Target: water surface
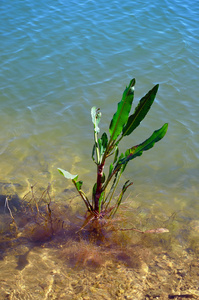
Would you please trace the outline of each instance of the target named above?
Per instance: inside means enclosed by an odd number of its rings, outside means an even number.
[[[198,132],[199,124],[198,80],[199,76],[199,24],[199,1],[158,0],[154,3],[146,1],[97,1],[93,0],[81,1],[74,0],[42,1],[19,0],[9,1],[2,0],[0,4],[1,17],[0,22],[0,155],[1,160],[0,187],[1,201],[5,200],[5,196],[16,194],[21,197],[30,190],[30,185],[37,183],[36,188],[46,188],[50,181],[52,188],[52,200],[63,205],[70,203],[73,211],[83,214],[82,203],[76,197],[70,202],[74,194],[71,183],[64,180],[56,169],[60,167],[80,176],[84,181],[84,190],[90,194],[94,181],[96,168],[91,159],[91,151],[93,144],[93,135],[90,111],[92,106],[100,107],[102,112],[101,131],[108,131],[109,123],[126,86],[132,78],[136,77],[135,103],[156,84],[161,84],[156,99],[150,112],[132,137],[123,139],[122,150],[140,143],[166,122],[169,122],[169,129],[164,139],[152,149],[130,163],[122,180],[130,179],[134,182],[127,200],[121,208],[121,216],[128,220],[121,226],[138,226],[142,231],[156,226],[169,225],[170,235],[159,239],[154,236],[152,240],[152,251],[161,256],[156,265],[148,267],[151,262],[145,260],[141,267],[140,279],[150,278],[149,269],[165,278],[171,277],[165,275],[176,262],[182,263],[182,269],[188,266],[193,270],[192,258],[187,253],[198,253],[198,220],[199,136]],[[96,277],[96,282],[92,283],[93,274],[86,270],[79,273],[65,266],[59,258],[59,250],[47,244],[41,247],[33,247],[27,242],[12,241],[8,248],[11,252],[6,252],[6,243],[3,239],[0,253],[4,259],[1,263],[3,288],[1,297],[33,297],[37,299],[51,299],[51,294],[57,294],[60,299],[67,294],[69,299],[78,299],[82,296],[94,299],[115,299],[132,294],[137,300],[152,292],[143,291],[144,282],[134,290],[129,282],[135,276],[136,268],[128,269],[128,263],[103,267]],[[137,242],[134,233],[129,236],[128,248]],[[41,260],[42,272],[39,286],[36,274],[41,274],[37,262]],[[6,228],[5,217],[1,212],[1,231]],[[194,291],[194,273],[187,281],[193,280],[190,290]],[[172,290],[177,293],[186,287],[179,287]],[[125,254],[118,254],[118,259],[125,259]],[[173,246],[176,257],[169,254]],[[107,277],[113,280],[107,288]],[[166,285],[161,290],[169,295]],[[146,284],[147,290],[153,279]],[[87,285],[84,278],[91,280]],[[79,253],[77,244],[74,249]],[[141,247],[146,244],[139,241]],[[112,288],[112,282],[117,289]]]

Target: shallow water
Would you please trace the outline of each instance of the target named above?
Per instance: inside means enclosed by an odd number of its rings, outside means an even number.
[[[124,210],[118,219],[104,223],[97,233],[93,226],[79,230],[83,222],[72,210],[72,206],[58,205],[51,202],[50,207],[51,214],[46,212],[44,202],[40,200],[39,213],[35,208],[34,199],[30,202],[31,207],[18,199],[13,197],[10,203],[12,211],[16,206],[15,217],[15,223],[13,223],[7,210],[2,215],[2,206],[0,212],[0,228],[1,232],[0,241],[0,280],[1,284],[0,295],[1,299],[84,299],[151,299],[155,298],[164,299],[174,299],[179,296],[185,298],[198,299],[199,294],[198,287],[199,221],[186,222],[181,215],[174,215],[167,219],[163,213],[155,217],[149,209],[146,213],[142,208],[135,208],[127,213]],[[163,224],[170,229],[170,233],[151,234],[125,230],[125,225],[128,229],[133,217],[133,226],[138,228]]]
[[[51,181],[53,197],[58,202],[70,197],[63,190],[72,188],[70,182],[66,182],[57,171],[58,166],[72,172],[85,181],[84,186],[85,191],[90,193],[95,178],[95,167],[91,158],[91,151],[93,143],[93,136],[90,109],[94,105],[102,109],[101,130],[108,130],[109,123],[125,88],[131,78],[136,77],[135,97],[137,102],[156,82],[161,84],[153,107],[141,126],[135,132],[134,137],[125,140],[122,147],[130,147],[143,141],[156,129],[160,128],[165,122],[169,122],[169,129],[165,138],[152,149],[129,165],[123,179],[130,179],[134,182],[127,200],[128,210],[124,204],[123,210],[128,216],[133,211],[139,209],[141,217],[145,215],[150,225],[154,225],[151,216],[155,215],[160,219],[165,213],[165,219],[177,212],[180,216],[180,223],[198,220],[198,198],[199,194],[198,181],[199,176],[198,159],[199,137],[198,133],[199,121],[198,83],[199,43],[198,29],[199,7],[198,1],[158,1],[154,4],[146,1],[112,1],[108,4],[104,1],[28,1],[1,1],[0,6],[1,11],[0,76],[0,156],[1,160],[0,193],[6,195],[17,193],[21,198],[29,189],[31,184],[37,183],[37,187],[46,187]],[[78,200],[74,200],[73,209],[79,207]],[[147,222],[142,224],[147,228]]]
[[[114,1],[108,6],[103,0],[99,3],[92,1],[81,2],[73,1],[44,2],[18,1],[11,4],[2,0],[1,5],[2,14],[1,39],[1,64],[0,125],[2,129],[0,134],[1,152],[1,181],[24,184],[26,180],[35,181],[61,180],[56,168],[61,167],[71,170],[73,165],[74,171],[84,175],[86,179],[92,178],[95,170],[90,159],[93,133],[90,117],[90,108],[94,105],[99,106],[103,113],[102,130],[106,130],[124,89],[132,77],[137,78],[136,99],[140,98],[156,83],[161,83],[157,98],[152,110],[135,134],[135,143],[142,141],[165,122],[169,122],[169,130],[165,139],[154,149],[144,155],[128,168],[128,176],[132,177],[136,185],[141,185],[145,191],[164,190],[175,195],[195,187],[198,181],[198,119],[199,105],[197,100],[198,92],[197,80],[198,76],[198,2],[163,1],[153,4],[141,2],[134,5],[128,2]],[[132,146],[131,140],[124,143]]]

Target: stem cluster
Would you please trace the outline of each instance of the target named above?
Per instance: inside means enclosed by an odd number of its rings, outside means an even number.
[[[133,183],[128,180],[123,186],[122,189],[113,206],[110,206],[120,179],[128,163],[135,158],[141,156],[143,152],[150,149],[159,141],[164,137],[167,131],[168,126],[167,122],[159,129],[153,132],[151,136],[142,143],[134,146],[119,155],[119,143],[124,137],[128,136],[138,127],[149,111],[157,93],[159,85],[155,85],[139,102],[132,115],[130,113],[134,97],[134,93],[135,79],[132,79],[124,91],[121,100],[118,104],[117,109],[109,125],[109,138],[105,131],[99,139],[99,131],[100,133],[99,125],[101,117],[101,113],[99,108],[93,107],[91,111],[92,122],[94,127],[94,144],[92,152],[92,158],[97,167],[97,178],[93,187],[92,198],[92,203],[81,189],[83,182],[78,180],[78,175],[73,175],[62,169],[58,169],[67,179],[71,179],[85,204],[88,212],[96,218],[105,217],[103,216],[112,217],[116,213],[122,201],[123,196],[126,191]],[[104,170],[107,160],[111,155],[113,159],[109,166],[109,173],[105,175]],[[93,218],[89,217],[89,221]]]

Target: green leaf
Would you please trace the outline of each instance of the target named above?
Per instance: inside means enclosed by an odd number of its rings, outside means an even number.
[[[134,183],[132,181],[131,183],[128,179],[128,181],[126,181],[122,188],[122,190],[119,196],[116,204],[113,211],[112,210],[111,216],[113,217],[117,211],[122,201],[124,194],[128,188],[130,186]]]
[[[168,127],[168,123],[166,123],[158,130],[154,131],[152,135],[146,140],[144,142],[129,149],[125,152],[125,157],[119,161],[116,167],[118,167],[123,164],[125,164],[129,161],[133,159],[138,156],[141,156],[143,152],[152,148],[156,142],[160,141],[165,135],[167,131]]]
[[[92,158],[95,163],[96,163],[95,157],[96,145],[96,144],[93,145],[92,154]]]
[[[101,139],[98,139],[98,141],[100,152],[100,153],[101,158],[104,154],[108,144],[108,138],[106,133],[104,132],[102,135]]]
[[[95,194],[96,194],[97,183],[95,183],[92,190],[92,205],[94,205]]]
[[[64,170],[60,168],[58,168],[58,171],[67,179],[71,179],[72,180],[78,177],[78,175],[73,175],[67,171]]]
[[[115,166],[114,171],[117,169],[118,170],[119,170],[118,167],[119,166],[121,161],[123,161],[123,160],[125,157],[126,156],[122,153],[121,153]]]
[[[105,201],[104,201],[106,204],[106,209],[107,209],[111,201],[114,194],[116,188],[119,181],[119,168],[114,174],[114,178],[110,189],[107,196],[106,197]],[[111,177],[107,179],[106,186],[107,187],[108,183],[109,183],[112,176]],[[104,192],[106,189],[106,188],[104,188]]]
[[[97,133],[99,133],[100,130],[98,126],[101,118],[101,113],[99,108],[97,109],[96,107],[92,107],[91,109],[91,113],[92,121],[94,125],[94,131]]]
[[[119,154],[119,149],[120,148],[116,147],[115,154],[113,162],[113,164],[116,162]]]
[[[99,214],[101,212],[101,208],[102,208],[103,201],[102,201],[104,197],[104,192],[102,192],[99,199]]]
[[[77,181],[79,182],[75,182],[75,185],[78,191],[80,191],[83,184],[83,181]]]
[[[106,178],[106,176],[104,172],[101,179],[101,183],[104,183]]]
[[[118,104],[117,112],[114,115],[109,127],[110,137],[111,141],[112,141],[116,140],[119,135],[121,134],[122,130],[128,119],[128,118],[131,108],[134,96],[134,91],[135,79],[132,79],[130,82],[129,86],[126,88],[123,94],[122,99]]]
[[[109,173],[108,177],[110,177],[112,173],[113,169],[114,168],[112,162],[109,167]]]
[[[123,131],[122,136],[126,136],[131,134],[139,125],[140,123],[145,117],[150,109],[150,108],[153,103],[158,90],[159,85],[157,84],[141,99],[139,103],[135,109],[134,113],[129,117],[127,123],[123,129]]]

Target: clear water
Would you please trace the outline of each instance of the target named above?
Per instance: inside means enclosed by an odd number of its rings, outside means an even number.
[[[136,102],[156,83],[160,84],[156,101],[140,128],[136,129],[134,136],[123,141],[123,150],[141,142],[167,121],[170,125],[165,138],[152,149],[133,161],[126,170],[123,180],[130,179],[134,182],[125,205],[121,207],[120,216],[127,218],[122,227],[137,226],[143,230],[161,226],[163,221],[168,220],[170,233],[164,237],[141,235],[127,232],[126,237],[117,248],[108,247],[112,255],[121,261],[111,264],[111,256],[106,257],[106,262],[96,276],[86,268],[86,263],[92,262],[100,265],[103,258],[98,254],[104,252],[83,241],[79,243],[73,242],[57,237],[52,242],[35,246],[26,240],[33,223],[26,225],[27,220],[16,216],[17,221],[25,224],[24,230],[16,238],[9,235],[9,225],[5,215],[0,212],[0,231],[8,232],[6,236],[0,236],[0,279],[2,286],[0,293],[1,299],[81,299],[144,299],[150,287],[154,293],[161,286],[163,293],[198,295],[198,263],[192,263],[192,253],[199,253],[198,238],[199,222],[198,218],[199,176],[199,103],[198,99],[199,57],[199,2],[195,0],[159,0],[155,1],[87,0],[45,0],[41,1],[19,0],[0,0],[0,7],[0,200],[6,195],[16,193],[21,197],[30,189],[30,185],[37,183],[37,187],[47,187],[48,183],[52,184],[52,199],[62,201],[56,208],[59,217],[65,214],[66,207],[62,210],[63,202],[69,197],[66,192],[72,187],[56,170],[60,167],[80,176],[85,181],[84,190],[90,194],[95,176],[95,166],[92,161],[91,154],[93,134],[90,113],[91,106],[100,107],[102,112],[101,131],[107,130],[111,119],[125,87],[134,76],[136,80]],[[68,255],[83,263],[83,268],[77,272],[64,262]],[[148,257],[141,266],[128,266],[128,260],[139,262],[139,256]],[[83,204],[75,197],[72,201],[74,212]],[[140,267],[140,277],[136,270]],[[173,246],[173,255],[169,254]],[[4,204],[0,203],[4,211]]]
[[[147,1],[66,1],[41,1],[19,0],[9,1],[1,0],[0,37],[0,148],[2,194],[7,183],[6,192],[12,187],[21,195],[35,182],[42,186],[47,186],[48,182],[53,183],[55,195],[71,185],[57,172],[57,166],[78,174],[85,182],[85,190],[89,191],[92,187],[95,175],[95,167],[91,159],[91,152],[93,135],[90,114],[90,108],[95,105],[102,109],[102,130],[107,130],[111,119],[125,87],[134,76],[137,81],[136,90],[137,101],[156,83],[160,83],[157,99],[141,127],[136,130],[134,137],[125,140],[122,146],[129,147],[143,141],[156,129],[160,128],[165,122],[169,122],[169,129],[165,138],[151,150],[128,166],[125,177],[135,181],[130,196],[142,205],[154,206],[160,210],[184,210],[184,216],[196,218],[198,214],[199,142],[199,104],[198,100],[199,54],[199,5],[198,1],[159,0],[154,3]]]

